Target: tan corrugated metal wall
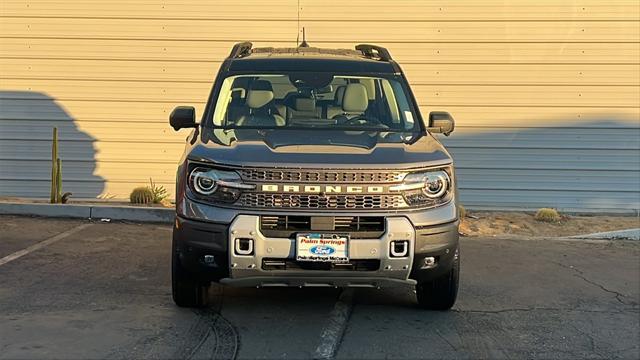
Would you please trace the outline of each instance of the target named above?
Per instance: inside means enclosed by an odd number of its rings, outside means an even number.
[[[576,209],[639,209],[640,201],[640,5],[634,0],[516,1],[497,0],[477,1],[305,1],[143,1],[1,0],[0,17],[0,195],[45,197],[48,193],[50,133],[52,125],[60,128],[65,190],[73,191],[76,197],[113,196],[124,199],[133,187],[146,183],[149,177],[173,190],[174,169],[187,133],[175,133],[167,126],[167,116],[175,105],[192,104],[200,114],[219,64],[235,41],[252,40],[256,46],[292,46],[300,27],[305,26],[310,44],[323,47],[349,47],[364,41],[386,46],[406,70],[424,114],[431,110],[447,110],[455,116],[459,127],[452,137],[445,140],[459,165],[463,202],[473,206],[528,207],[551,206]]]

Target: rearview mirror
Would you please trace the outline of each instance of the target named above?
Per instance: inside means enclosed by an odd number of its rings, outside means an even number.
[[[432,133],[441,133],[448,137],[454,130],[455,126],[455,122],[452,116],[447,112],[438,111],[434,111],[429,113],[429,126],[427,130]]]
[[[333,88],[331,85],[327,85],[327,86],[317,89],[316,92],[318,94],[328,94],[333,92]]]
[[[179,106],[174,109],[170,115],[169,120],[170,124],[176,131],[182,128],[193,128],[198,126],[195,120],[195,108],[191,106]]]

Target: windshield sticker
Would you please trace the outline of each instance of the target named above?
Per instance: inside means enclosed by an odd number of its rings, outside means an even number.
[[[405,109],[404,114],[405,118],[407,122],[412,123],[414,122],[413,117],[411,111],[406,111]]]

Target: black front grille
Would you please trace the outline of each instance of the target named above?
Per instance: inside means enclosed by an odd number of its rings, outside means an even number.
[[[403,194],[386,190],[389,185],[401,183],[410,172],[406,170],[336,169],[288,169],[266,168],[234,168],[244,181],[256,185],[256,190],[242,193],[233,205],[243,208],[269,208],[276,207],[288,209],[333,210],[372,210],[405,209],[412,207],[406,202]],[[384,189],[384,191],[342,192],[338,190],[327,192],[306,191],[302,192],[285,191],[283,186],[290,184],[296,187],[303,188],[307,185],[318,187],[329,186],[342,188],[351,186],[376,187]],[[264,190],[265,185],[271,187],[269,191]]]
[[[297,232],[307,232],[311,231],[320,232],[325,232],[348,233],[351,238],[378,238],[384,233],[385,227],[385,221],[384,217],[357,216],[337,216],[333,217],[334,228],[327,230],[326,228],[322,230],[313,229],[311,225],[311,216],[268,215],[261,216],[260,230],[265,236],[270,237],[293,238]]]
[[[371,259],[351,260],[347,263],[342,263],[338,264],[327,262],[313,262],[297,261],[290,259],[284,259],[264,258],[262,262],[262,269],[267,271],[282,270],[307,270],[330,271],[375,271],[379,270],[380,264],[380,259]]]
[[[236,204],[243,207],[256,208],[272,207],[310,209],[338,209],[342,210],[349,209],[389,209],[404,208],[408,207],[402,195],[398,194],[345,195],[341,194],[322,195],[281,194],[265,193],[243,193]]]
[[[323,170],[298,170],[254,169],[240,169],[238,171],[244,180],[253,181],[299,182],[342,183],[390,183],[402,181],[408,172],[400,171],[367,171]]]

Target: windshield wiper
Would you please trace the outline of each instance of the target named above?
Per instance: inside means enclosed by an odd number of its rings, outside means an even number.
[[[269,127],[253,126],[214,126],[208,128],[227,130],[305,130],[328,131],[353,131],[376,132],[405,133],[416,133],[420,131],[413,129],[397,129],[382,127],[364,127],[342,126],[324,127],[302,126],[273,126]]]

